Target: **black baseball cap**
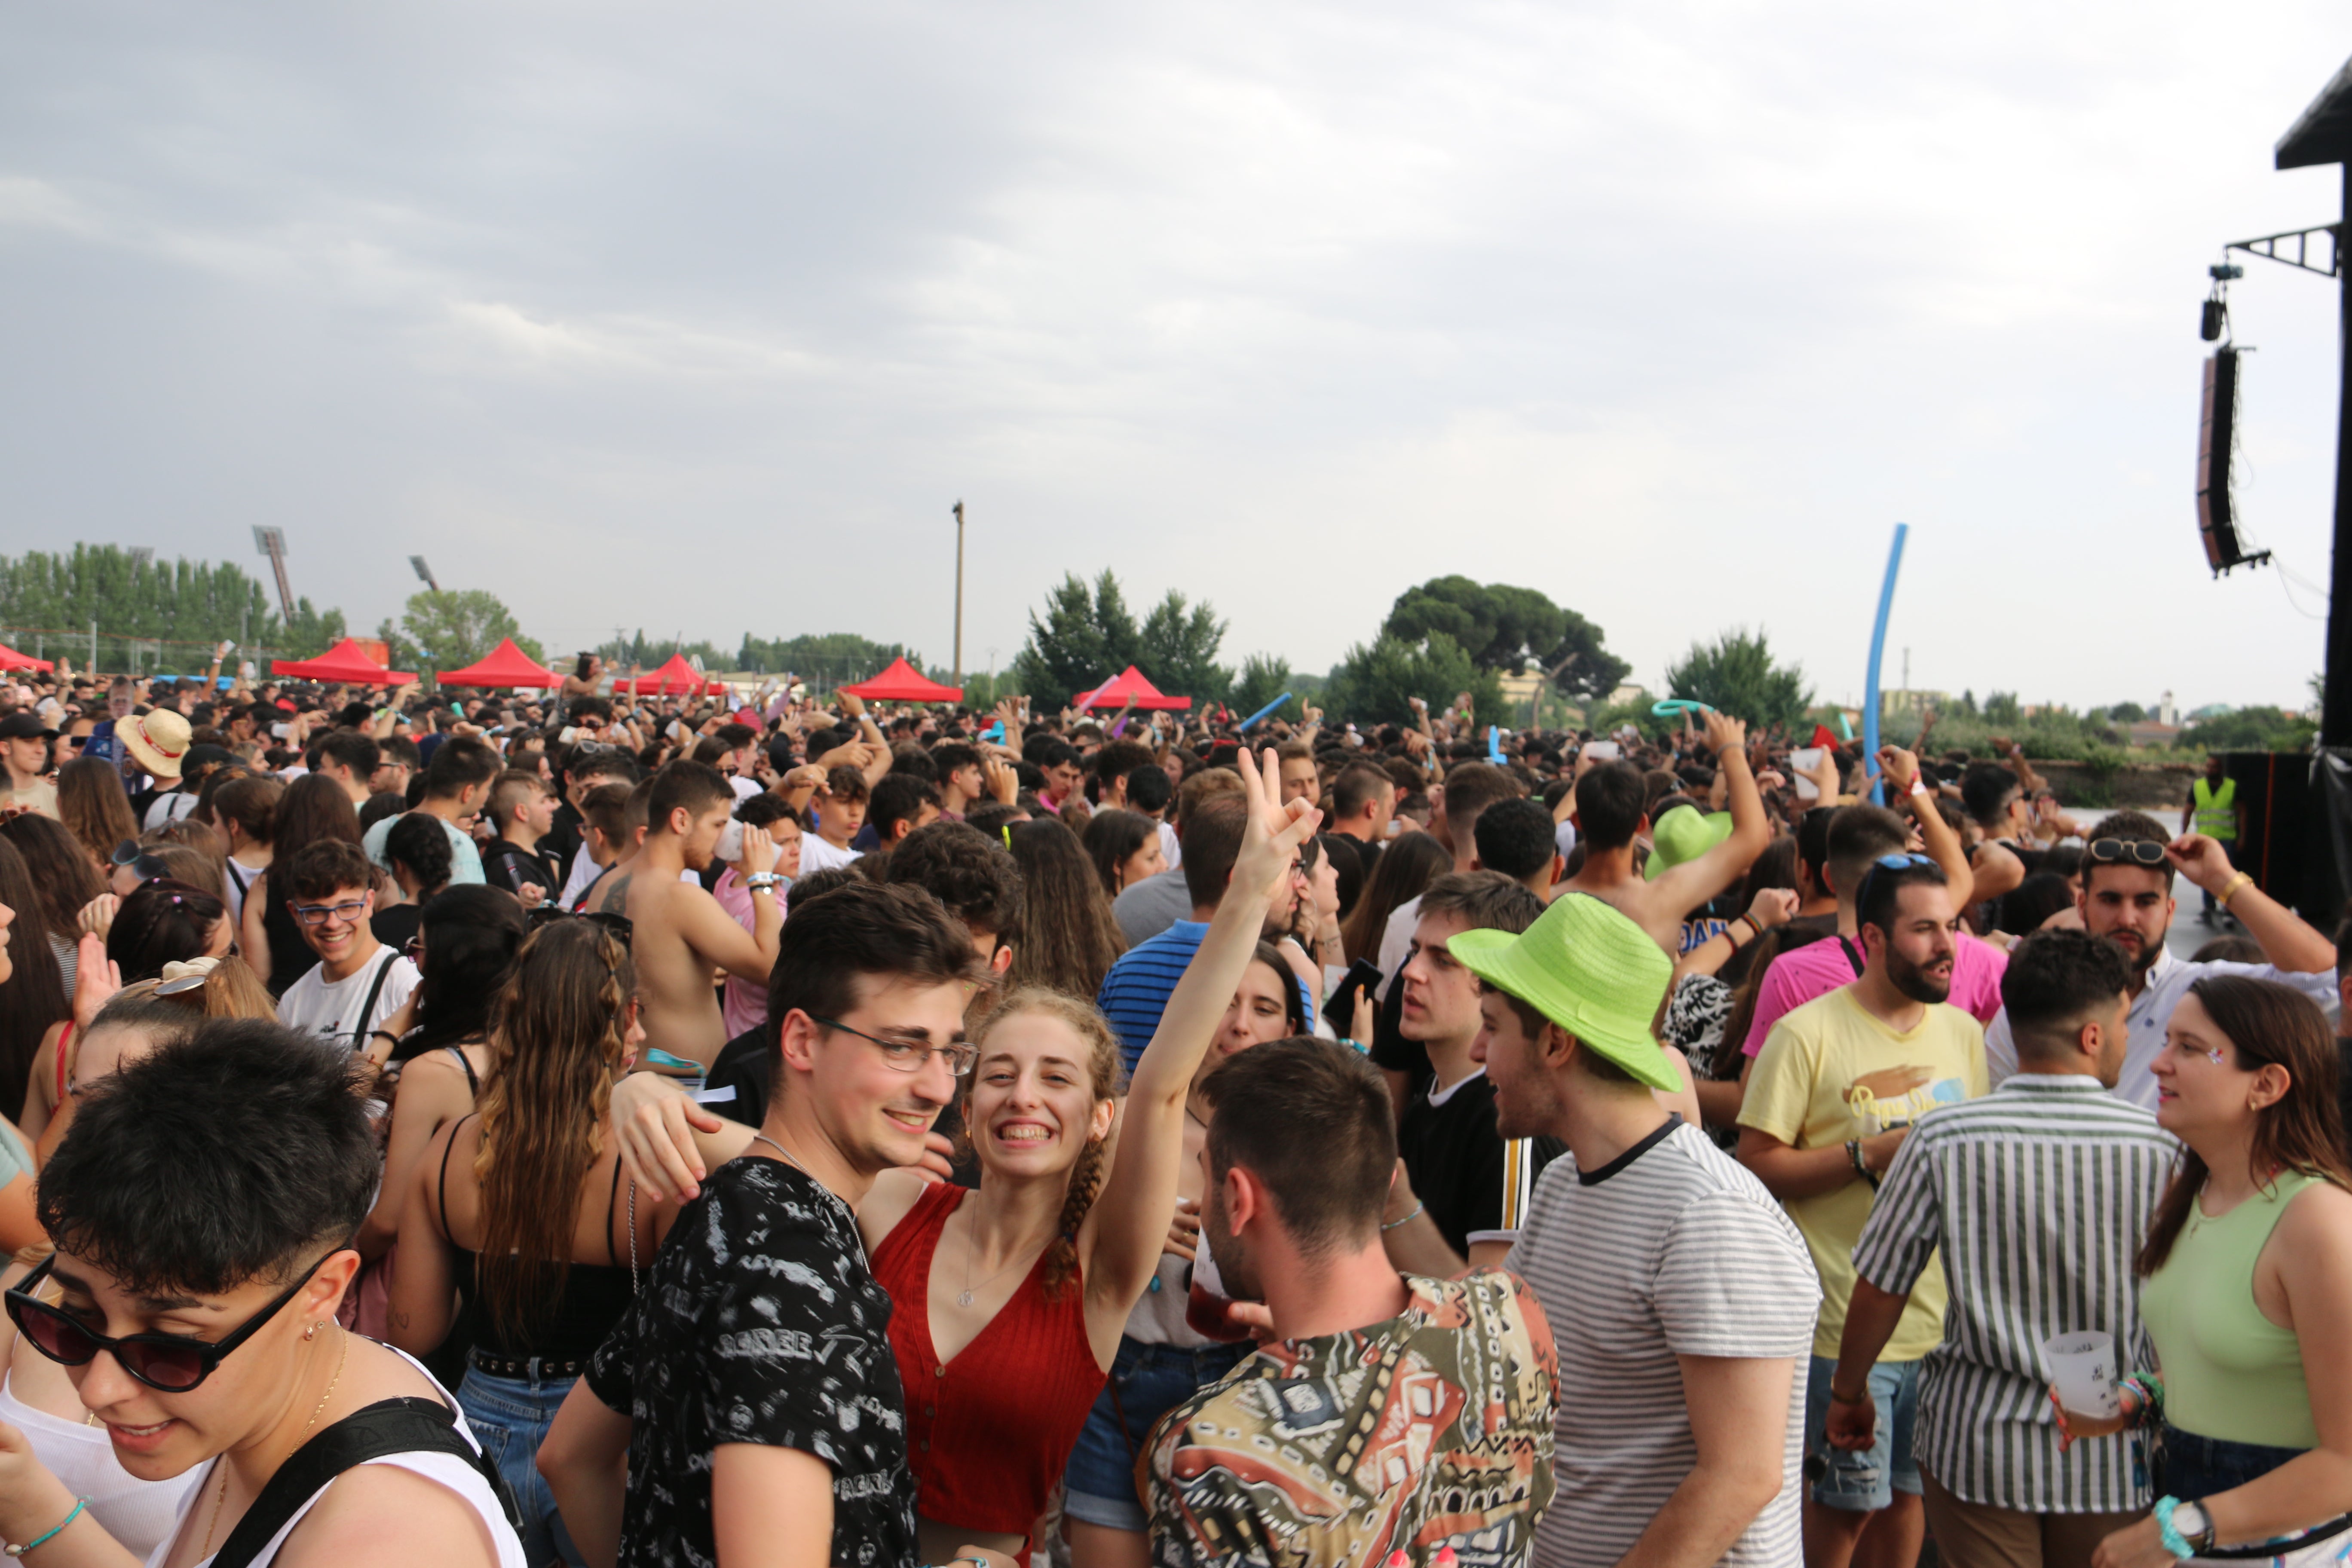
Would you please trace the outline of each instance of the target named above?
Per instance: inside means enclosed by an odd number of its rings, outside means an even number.
[[[30,710],[18,710],[0,719],[0,739],[39,738],[46,739],[54,738],[58,731],[47,724],[37,712]]]

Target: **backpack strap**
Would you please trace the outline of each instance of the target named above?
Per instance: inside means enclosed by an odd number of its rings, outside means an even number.
[[[238,1522],[213,1561],[213,1568],[249,1568],[280,1529],[311,1499],[342,1473],[372,1460],[404,1453],[437,1452],[463,1458],[487,1481],[510,1525],[520,1526],[516,1502],[492,1463],[457,1433],[451,1410],[436,1400],[403,1396],[370,1405],[316,1433],[279,1467]]]
[[[355,1054],[365,1051],[370,1035],[370,1023],[392,967],[403,957],[399,950],[388,948],[383,959],[380,962],[352,1033],[352,1049]]]
[[[1852,942],[1842,933],[1835,937],[1857,980],[1863,977],[1865,971],[1864,960]]]

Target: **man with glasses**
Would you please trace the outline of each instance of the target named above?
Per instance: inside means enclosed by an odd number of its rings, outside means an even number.
[[[2164,1042],[2171,1012],[2194,981],[2210,974],[2243,975],[2279,982],[2310,997],[2325,1010],[2335,1005],[2336,951],[2332,942],[2254,885],[2252,874],[2233,870],[2224,848],[2201,834],[2168,839],[2163,826],[2143,813],[2126,811],[2108,816],[2095,827],[2083,861],[2078,907],[2084,930],[2120,945],[2130,964],[2128,1039],[2121,1075],[2112,1092],[2151,1111],[2158,1108],[2158,1085],[2149,1069]],[[2170,953],[2166,941],[2176,907],[2171,889],[2176,870],[2217,901],[2263,949],[2265,963],[2183,961]],[[1985,1034],[1988,1063],[1995,1085],[2019,1069],[2011,1028],[2005,1016],[1996,1016]]]
[[[288,902],[300,935],[320,962],[288,988],[278,1002],[278,1021],[346,1051],[369,1053],[383,1060],[394,1042],[383,1024],[404,1005],[420,983],[417,968],[407,957],[376,940],[370,924],[374,907],[372,868],[363,850],[342,840],[326,840],[305,847],[288,861],[271,866],[269,891]]]
[[[973,1053],[962,1037],[965,1000],[983,976],[965,932],[927,892],[859,881],[814,900],[794,914],[775,953],[768,996],[777,1056],[772,1094],[751,1149],[697,1181],[680,1167],[661,1115],[684,1116],[676,1096],[623,1131],[639,1187],[670,1187],[688,1200],[630,1309],[571,1392],[537,1459],[585,1559],[626,1567],[751,1560],[910,1568],[919,1561],[902,1387],[887,1333],[892,1304],[870,1271],[853,1210],[883,1169],[917,1163],[937,1115],[958,1093]],[[654,1128],[638,1163],[635,1133]],[[611,1484],[626,1459],[625,1497]]]
[[[1867,1380],[1880,1419],[1873,1445],[1856,1451],[1833,1447],[1824,1438],[1830,1384],[1855,1277],[1853,1255],[1881,1180],[1914,1124],[1933,1110],[1988,1092],[1982,1030],[1972,1016],[1948,1003],[1961,933],[1946,872],[1927,856],[1899,852],[1873,862],[1856,889],[1857,931],[1865,963],[1859,979],[1790,1012],[1774,1026],[1752,1068],[1740,1114],[1739,1159],[1783,1205],[1806,1243],[1823,1289],[1807,1388],[1805,1430],[1816,1484],[1804,1505],[1807,1568],[1845,1568],[1869,1531],[1864,1561],[1878,1568],[1910,1568],[1924,1537],[1921,1483],[1912,1447],[1919,1362],[1942,1341],[1947,1289],[1939,1264],[1927,1265]]]

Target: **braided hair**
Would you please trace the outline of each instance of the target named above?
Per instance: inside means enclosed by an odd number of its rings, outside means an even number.
[[[1021,1015],[1040,1014],[1066,1025],[1086,1046],[1091,1091],[1097,1104],[1116,1098],[1124,1087],[1118,1040],[1104,1016],[1088,1003],[1048,987],[1030,986],[1014,989],[985,1016],[971,1037],[983,1051],[988,1036],[1004,1020]],[[1079,1281],[1076,1237],[1106,1177],[1106,1139],[1090,1136],[1071,1170],[1066,1198],[1056,1223],[1056,1235],[1044,1255],[1043,1286],[1049,1300],[1066,1300]],[[965,1139],[970,1139],[972,1089],[968,1081],[963,1097]]]

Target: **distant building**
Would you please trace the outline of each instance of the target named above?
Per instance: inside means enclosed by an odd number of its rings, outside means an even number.
[[[2127,731],[2131,744],[2146,748],[2168,747],[2173,743],[2180,732],[2178,724],[2168,724],[2156,719],[2147,719],[2130,724]]]
[[[1881,697],[1883,712],[1886,714],[1914,714],[1931,709],[1944,711],[1949,708],[1949,694],[1941,690],[1900,689],[1883,692]]]

